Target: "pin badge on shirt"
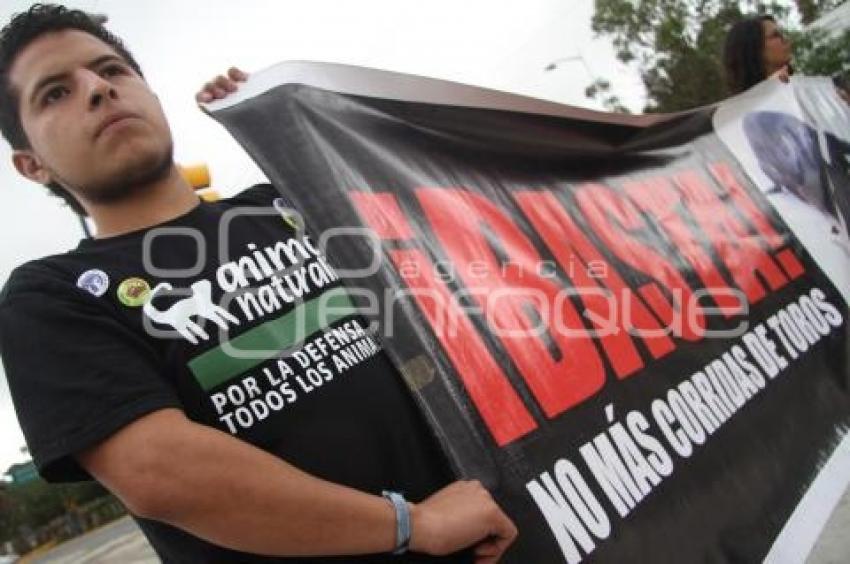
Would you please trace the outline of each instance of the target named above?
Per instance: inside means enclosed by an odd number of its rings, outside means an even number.
[[[300,216],[297,211],[286,206],[286,201],[282,198],[275,198],[273,201],[273,206],[281,215],[284,221],[294,229],[298,230],[301,229],[301,225]]]
[[[80,275],[77,281],[78,287],[87,291],[96,297],[100,297],[104,295],[108,289],[109,285],[109,279],[107,274],[103,271],[99,269],[90,269]]]
[[[117,290],[117,295],[119,299],[125,306],[132,307],[139,307],[145,304],[150,294],[151,290],[150,286],[146,280],[136,277],[132,277],[126,279],[121,282]]]

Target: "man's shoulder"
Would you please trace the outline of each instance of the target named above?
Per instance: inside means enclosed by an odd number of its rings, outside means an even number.
[[[221,200],[221,202],[230,207],[240,207],[244,206],[253,207],[266,207],[276,205],[275,201],[279,200],[281,204],[290,208],[289,199],[283,194],[273,185],[269,183],[259,183],[245,189],[231,197]]]
[[[31,295],[55,296],[73,290],[77,283],[76,266],[78,262],[75,258],[76,251],[71,250],[65,253],[52,255],[28,261],[18,266],[11,272],[0,290],[0,308],[6,306],[12,300],[16,298]]]

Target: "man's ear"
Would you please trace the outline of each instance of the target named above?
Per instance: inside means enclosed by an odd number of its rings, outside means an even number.
[[[31,180],[40,184],[45,185],[53,181],[50,173],[43,165],[39,157],[30,150],[14,150],[12,156],[13,164],[19,174]]]

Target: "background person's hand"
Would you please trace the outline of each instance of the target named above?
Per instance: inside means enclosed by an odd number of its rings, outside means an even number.
[[[836,91],[838,95],[846,104],[850,105],[850,92],[847,90],[843,88],[836,88]]]
[[[782,67],[773,73],[770,78],[778,78],[781,82],[785,83],[789,83],[790,77],[788,66],[787,65]]]
[[[236,67],[232,67],[227,71],[227,75],[220,75],[203,85],[200,91],[196,94],[195,98],[198,103],[206,103],[226,97],[230,93],[234,92],[238,87],[237,83],[246,81],[249,75]]]
[[[517,536],[517,529],[513,523],[495,502],[490,494],[479,481],[457,481],[445,487],[418,504],[411,504],[412,531],[410,545],[411,550],[437,556],[448,555],[468,547],[475,547],[476,564],[495,564]]]

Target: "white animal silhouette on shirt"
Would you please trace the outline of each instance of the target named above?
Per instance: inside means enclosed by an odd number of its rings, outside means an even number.
[[[198,343],[198,337],[204,340],[210,339],[208,333],[191,318],[196,317],[205,318],[214,322],[222,329],[227,330],[227,321],[238,325],[239,321],[236,317],[212,301],[211,284],[209,280],[199,280],[191,285],[192,296],[175,303],[166,310],[159,310],[153,304],[153,300],[160,292],[173,290],[172,285],[166,282],[159,283],[152,291],[149,299],[143,307],[145,314],[154,322],[170,325],[193,345]]]

